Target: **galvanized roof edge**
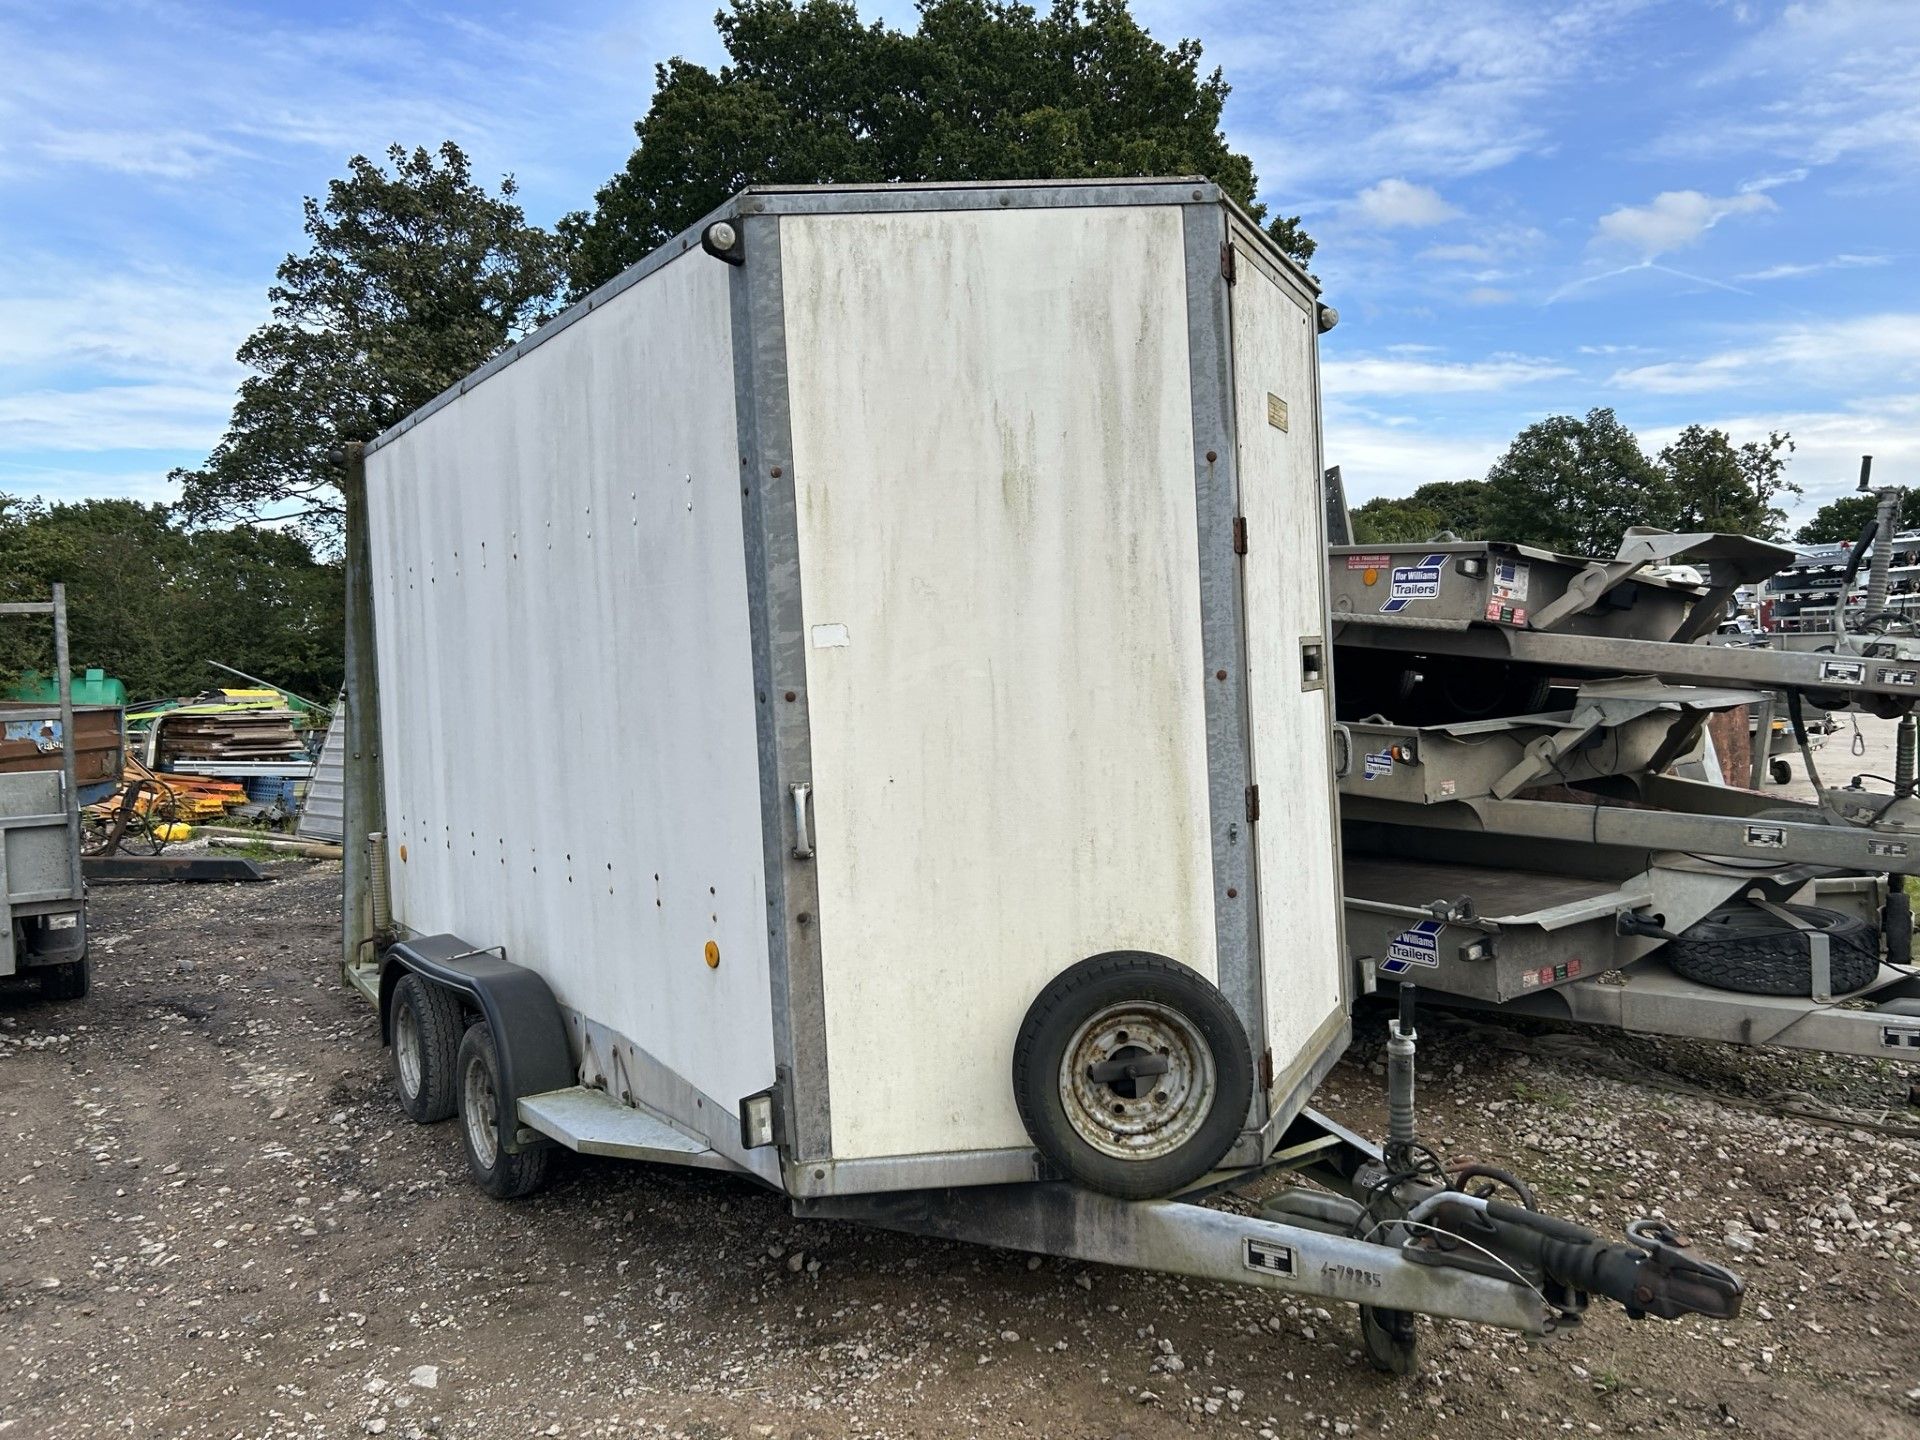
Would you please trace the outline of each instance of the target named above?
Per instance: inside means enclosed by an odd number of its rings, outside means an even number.
[[[849,214],[888,210],[986,208],[994,196],[1004,196],[1003,204],[1034,208],[1074,205],[1227,203],[1257,234],[1274,259],[1294,272],[1317,296],[1320,286],[1277,247],[1244,210],[1204,177],[1181,177],[890,184],[747,187],[684,230],[368,442],[365,453],[374,453],[653,273],[697,247],[704,229],[716,221],[747,215]],[[960,207],[950,202],[959,194],[978,198]],[[918,197],[938,197],[948,204],[930,204]],[[884,197],[885,205],[857,203],[863,198],[879,202]]]

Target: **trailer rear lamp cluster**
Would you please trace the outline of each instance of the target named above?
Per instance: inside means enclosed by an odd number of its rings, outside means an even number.
[[[1495,944],[1493,935],[1485,935],[1460,945],[1458,953],[1461,960],[1471,962],[1482,962],[1492,960],[1495,954]]]
[[[1413,763],[1418,759],[1415,745],[1408,743],[1397,743],[1389,746],[1389,752],[1393,760],[1400,763]]]
[[[708,225],[702,233],[702,248],[708,253],[732,265],[739,266],[744,264],[744,252],[739,229],[732,221],[720,220]]]
[[[1484,573],[1485,563],[1483,559],[1476,557],[1462,559],[1458,564],[1458,572],[1464,576],[1477,577]]]
[[[770,1089],[747,1097],[740,1103],[741,1144],[744,1149],[754,1149],[774,1145],[777,1139],[777,1117],[776,1092]]]

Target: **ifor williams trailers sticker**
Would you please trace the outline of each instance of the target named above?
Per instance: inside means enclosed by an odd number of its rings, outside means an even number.
[[[1389,975],[1402,975],[1412,967],[1438,968],[1438,936],[1443,926],[1439,920],[1420,921],[1412,928],[1393,938],[1389,943],[1387,958],[1377,966],[1381,973]]]
[[[1444,553],[1428,554],[1418,565],[1397,566],[1392,569],[1389,598],[1381,607],[1383,613],[1397,613],[1411,601],[1437,599],[1440,593],[1446,557]]]

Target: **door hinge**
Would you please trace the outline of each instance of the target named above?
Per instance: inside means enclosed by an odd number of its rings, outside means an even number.
[[[1236,266],[1234,248],[1231,242],[1222,242],[1221,249],[1220,267],[1222,276],[1229,285],[1235,283],[1236,277]]]
[[[1260,817],[1260,803],[1259,788],[1257,784],[1248,786],[1245,791],[1245,811],[1247,823],[1256,823]]]
[[[1232,522],[1232,547],[1235,554],[1245,556],[1248,552],[1248,527],[1246,517],[1237,515]]]

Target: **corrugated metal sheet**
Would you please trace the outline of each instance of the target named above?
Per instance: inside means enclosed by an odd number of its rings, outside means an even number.
[[[336,708],[298,816],[296,834],[303,839],[341,843],[344,835],[344,779],[345,705],[343,700]]]

